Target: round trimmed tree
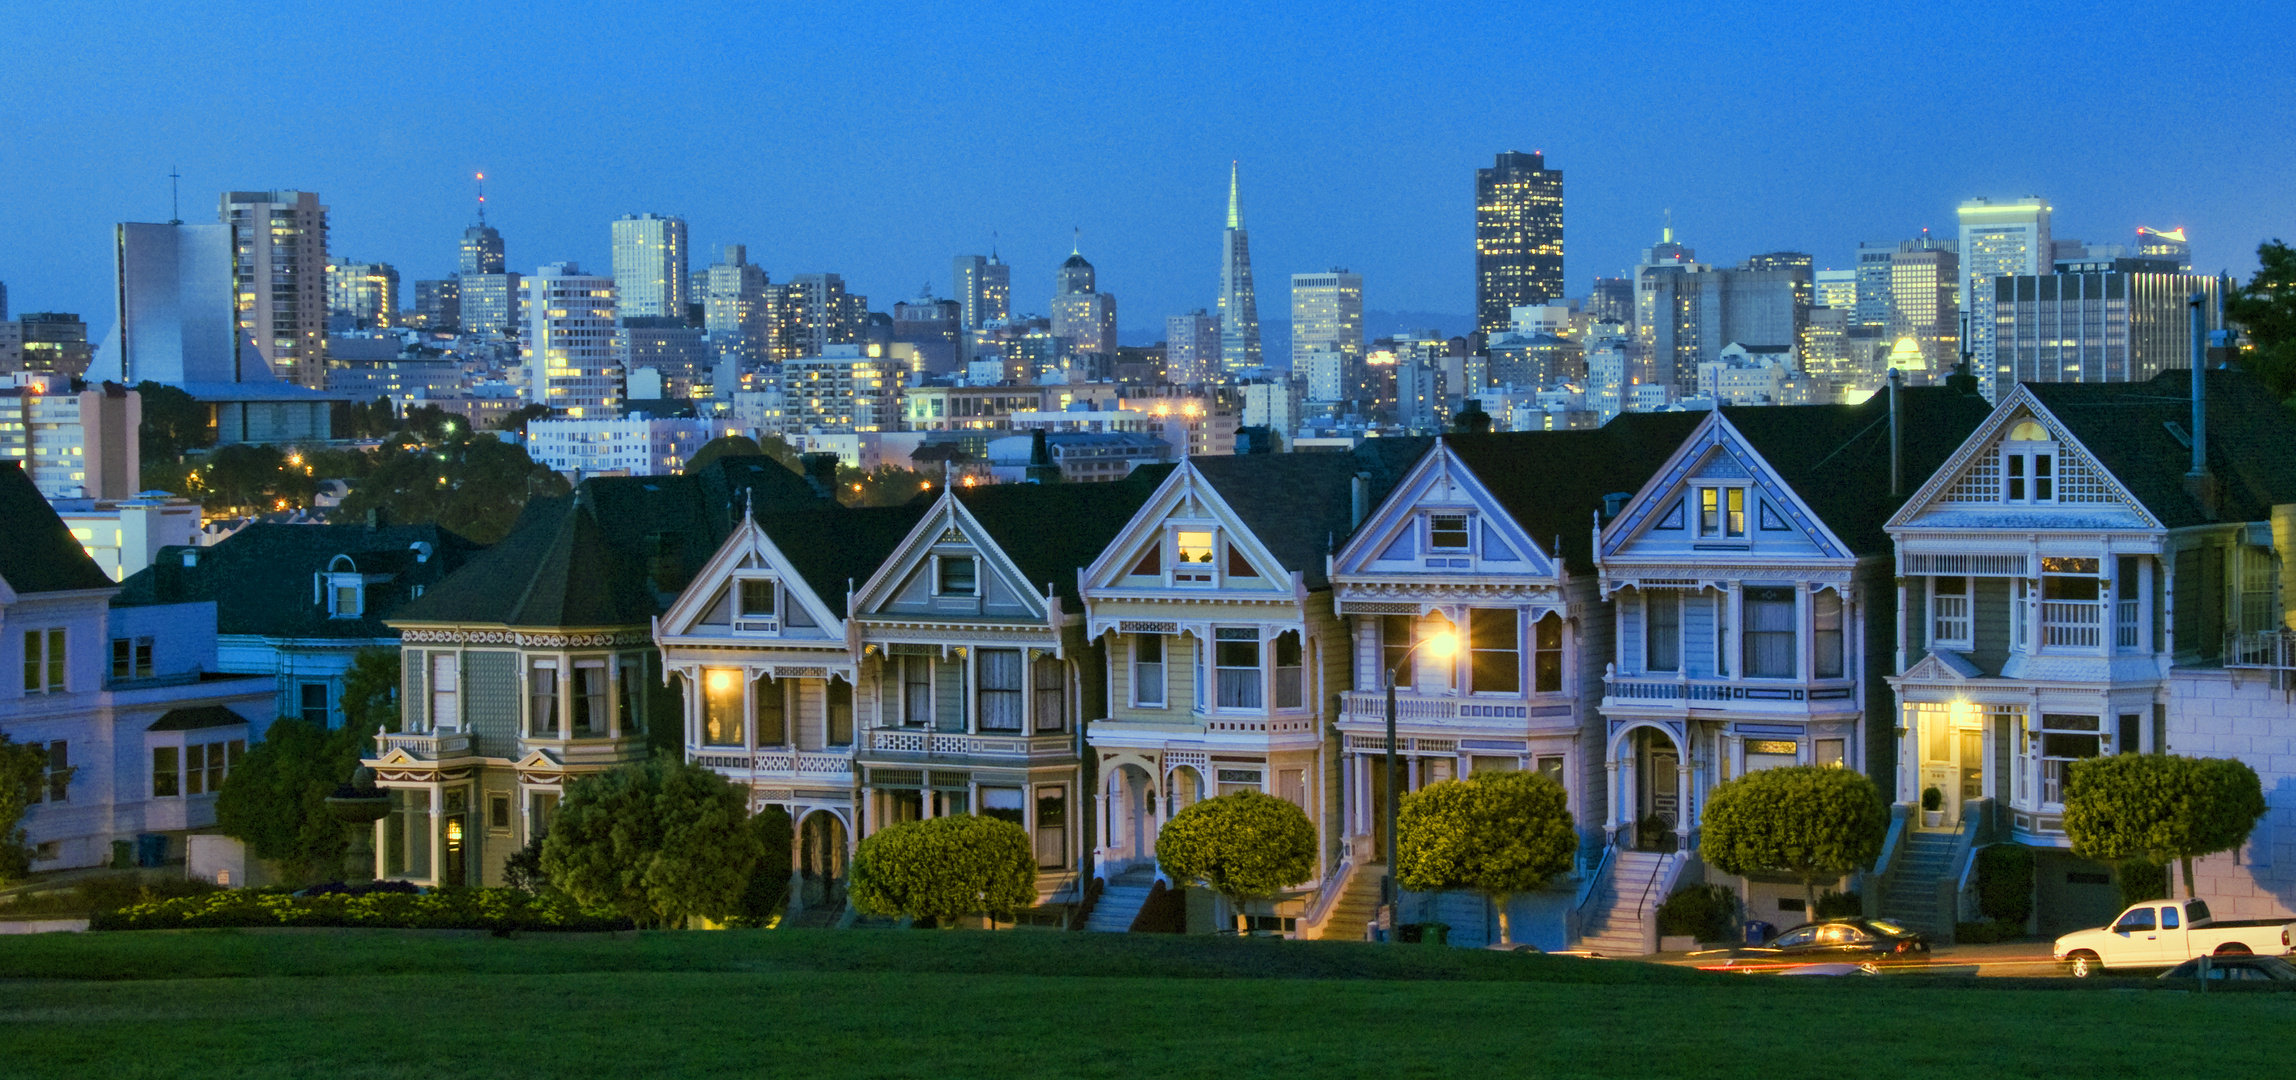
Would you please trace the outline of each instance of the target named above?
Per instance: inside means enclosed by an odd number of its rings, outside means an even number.
[[[1873,782],[1861,773],[1843,768],[1811,765],[1758,770],[1715,787],[1701,816],[1703,858],[1726,873],[1779,872],[1800,878],[1811,915],[1817,912],[1817,885],[1870,866],[1879,855],[1889,827],[1889,812]]]
[[[1234,912],[1239,934],[1248,929],[1243,907],[1248,900],[1271,897],[1314,876],[1316,832],[1304,813],[1290,802],[1252,790],[1203,799],[1181,811],[1163,826],[1156,840],[1157,859],[1166,876],[1176,883],[1201,885],[1226,898]]]
[[[2194,894],[2194,859],[2239,848],[2267,809],[2259,776],[2250,765],[2234,759],[2197,758],[2155,753],[2114,755],[2074,761],[2066,789],[2064,824],[2075,855],[2110,862],[2180,863],[2187,897]]]
[[[1396,880],[1404,888],[1424,892],[1467,889],[1485,896],[1497,909],[1500,942],[1510,941],[1507,905],[1514,894],[1543,888],[1550,879],[1573,868],[1578,839],[1564,789],[1552,780],[1533,772],[1486,772],[1471,779],[1438,782],[1403,798],[1398,812]]]
[[[575,781],[567,790],[542,846],[541,863],[550,883],[586,906],[610,908],[648,926],[678,927],[697,917],[719,919],[737,911],[765,847],[749,825],[747,794],[711,770],[679,760],[657,758]]]
[[[850,894],[856,908],[868,914],[928,919],[945,928],[964,915],[983,913],[993,918],[1009,918],[1035,903],[1036,860],[1025,828],[1001,819],[969,815],[956,815],[895,824],[879,830],[860,841],[851,871]]]

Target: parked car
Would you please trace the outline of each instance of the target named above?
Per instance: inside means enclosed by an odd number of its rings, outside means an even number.
[[[2279,920],[2214,922],[2204,899],[2150,901],[2129,907],[2109,926],[2073,932],[2056,939],[2052,954],[2078,978],[2106,969],[2167,967],[2199,956],[2255,955],[2272,956],[2289,954],[2296,923]]]
[[[2249,981],[2296,982],[2296,965],[2277,957],[2233,955],[2207,958],[2208,972],[2207,981]],[[2194,958],[2177,965],[2160,975],[2164,979],[2199,979],[2203,958]]]
[[[1732,948],[1729,969],[1746,970],[1802,964],[1865,964],[1926,962],[1931,949],[1923,935],[1888,920],[1844,917],[1803,924],[1786,930],[1764,945]]]

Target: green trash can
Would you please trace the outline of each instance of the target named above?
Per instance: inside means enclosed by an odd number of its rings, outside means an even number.
[[[1436,922],[1420,923],[1421,943],[1435,945],[1447,945],[1448,932],[1450,928],[1447,924]]]
[[[112,852],[110,869],[131,869],[135,867],[135,859],[132,842],[127,840],[112,840],[111,844]]]

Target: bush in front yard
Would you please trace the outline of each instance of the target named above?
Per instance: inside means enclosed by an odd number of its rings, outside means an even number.
[[[1657,912],[1659,934],[1669,937],[1691,937],[1701,942],[1718,942],[1731,940],[1735,936],[1737,904],[1736,894],[1727,887],[1718,885],[1688,885],[1677,889],[1662,903]]]
[[[1847,917],[1859,917],[1864,914],[1862,894],[1856,891],[1846,892],[1828,890],[1819,898],[1813,919],[1823,919]]]
[[[1001,819],[962,814],[889,825],[863,839],[856,850],[849,891],[855,907],[866,914],[909,917],[947,927],[957,918],[977,913],[1008,919],[1035,903],[1036,862],[1028,834],[1021,826]]]
[[[2031,849],[2019,844],[1996,844],[1980,849],[1977,860],[1977,889],[1980,913],[1988,919],[2022,926],[2031,914],[2035,877],[2034,855]]]
[[[601,931],[629,929],[635,925],[629,918],[604,909],[584,908],[563,895],[537,896],[514,888],[444,890],[419,894],[399,892],[339,893],[300,897],[272,891],[232,890],[131,905],[112,912],[99,912],[92,918],[91,929],[104,930],[288,927],[398,928],[407,929],[469,929],[497,931]]]

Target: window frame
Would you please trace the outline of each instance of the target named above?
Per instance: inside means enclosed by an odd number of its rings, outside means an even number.
[[[1151,708],[1168,708],[1169,693],[1166,657],[1168,650],[1161,634],[1136,633],[1132,635],[1131,647],[1128,654],[1131,665],[1131,704],[1136,707]],[[1144,646],[1151,640],[1154,644],[1155,659],[1144,659]],[[1142,691],[1152,686],[1155,694],[1152,698]]]
[[[974,729],[976,733],[1024,734],[1028,728],[1026,708],[1030,686],[1025,650],[1017,647],[985,647],[974,650]],[[990,727],[993,712],[1000,726]],[[1011,677],[1011,685],[1004,685],[1002,679]],[[995,685],[991,684],[992,676],[1000,681]]]
[[[1677,673],[1683,671],[1683,604],[1685,597],[1681,591],[1668,589],[1639,590],[1642,594],[1644,671],[1650,673]],[[1667,633],[1662,639],[1658,615],[1661,610],[1667,612],[1666,625]],[[1662,649],[1666,655],[1662,662],[1661,655]]]
[[[1565,642],[1567,628],[1566,621],[1560,612],[1551,610],[1532,622],[1530,635],[1532,647],[1531,692],[1535,694],[1563,693],[1568,676]],[[1552,645],[1546,639],[1550,627],[1553,634]]]
[[[1468,510],[1431,510],[1424,514],[1427,541],[1427,551],[1431,554],[1440,553],[1448,555],[1470,555],[1473,549],[1474,515]],[[1438,537],[1454,530],[1438,527],[1438,520],[1455,519],[1458,523],[1456,533],[1459,542],[1455,545],[1447,545],[1439,542]]]
[[[737,575],[732,582],[732,623],[736,632],[759,633],[777,633],[783,624],[783,608],[787,602],[786,591],[777,577],[757,575]],[[751,612],[748,606],[750,588],[763,586],[772,609],[769,613],[760,614]]]
[[[1703,540],[1746,541],[1748,533],[1747,486],[1742,484],[1697,484],[1698,504],[1698,537]]]
[[[1518,696],[1524,691],[1522,614],[1519,609],[1470,607],[1467,611],[1467,692],[1471,695],[1482,694]],[[1505,646],[1486,645],[1501,630],[1507,634]]]
[[[1967,650],[1974,647],[1974,577],[1966,575],[1931,575],[1928,584],[1931,645],[1954,650]],[[1948,614],[1941,601],[1959,600],[1959,615]],[[1942,582],[1957,580],[1961,583],[1959,591],[1949,592],[1942,590]],[[1950,635],[1945,632],[1949,621],[1957,624],[1958,635]]]
[[[1742,677],[1751,678],[1791,680],[1799,677],[1802,665],[1799,653],[1802,636],[1799,615],[1799,590],[1792,586],[1768,586],[1748,585],[1740,588],[1739,617],[1740,672]],[[1782,610],[1785,627],[1759,625],[1756,617],[1758,606],[1760,613],[1774,617]],[[1775,663],[1782,658],[1785,670],[1776,670]]]
[[[977,555],[966,553],[962,554],[935,554],[934,559],[934,597],[976,599],[981,596],[979,559]],[[951,569],[960,566],[964,568],[962,590],[952,589]]]
[[[1214,627],[1211,645],[1211,667],[1215,688],[1212,696],[1213,708],[1220,710],[1262,710],[1268,698],[1263,687],[1266,676],[1267,645],[1260,627],[1231,627]],[[1246,644],[1251,648],[1252,662],[1249,667],[1228,662],[1231,651],[1237,656]],[[1227,672],[1251,672],[1250,678],[1228,678]]]
[[[795,749],[794,732],[791,717],[789,680],[780,679],[767,672],[760,672],[748,681],[746,691],[749,698],[746,717],[750,732],[750,745],[760,748]],[[769,741],[767,727],[770,717],[775,737]]]
[[[560,738],[560,723],[564,709],[564,682],[559,675],[560,658],[528,656],[526,663],[526,713],[525,738]],[[546,711],[548,723],[544,723]]]

